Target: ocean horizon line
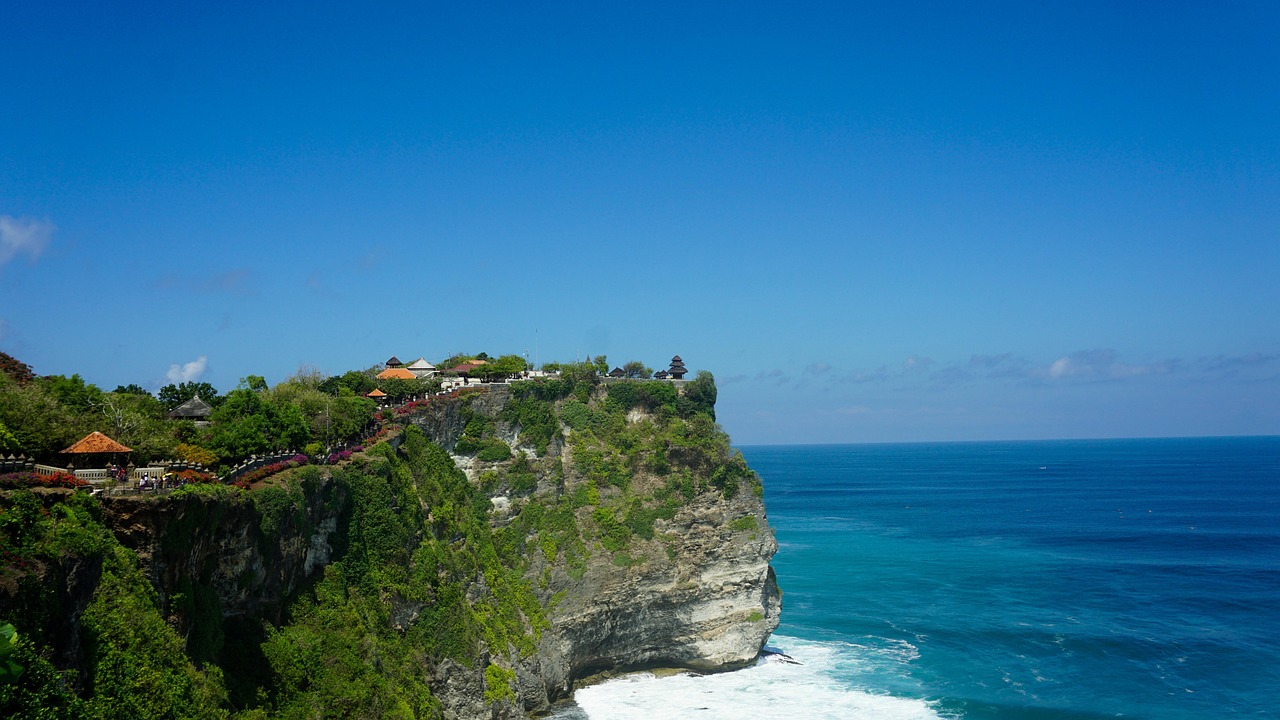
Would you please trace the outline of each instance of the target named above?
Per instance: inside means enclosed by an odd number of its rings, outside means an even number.
[[[799,443],[733,443],[734,448],[834,447],[860,446],[865,447],[994,444],[1026,444],[1049,443],[1147,441],[1259,439],[1280,438],[1280,433],[1264,433],[1258,434],[1139,436],[1085,437],[1002,439],[995,438],[987,439],[939,440],[862,441]]]

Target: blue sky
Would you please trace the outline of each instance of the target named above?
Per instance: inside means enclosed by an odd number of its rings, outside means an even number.
[[[1271,2],[1178,3],[560,4],[555,5],[391,3],[372,9],[337,3],[136,4],[125,9],[56,2],[0,5],[0,88],[0,347],[45,374],[78,372],[103,387],[193,377],[227,390],[248,373],[279,381],[305,363],[334,373],[396,356],[438,359],[456,351],[537,354],[542,361],[599,354],[661,366],[675,352],[720,379],[720,420],[739,443],[851,442],[1280,433],[1280,8]]]

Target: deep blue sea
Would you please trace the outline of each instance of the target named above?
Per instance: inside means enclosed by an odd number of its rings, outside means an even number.
[[[581,690],[576,702],[591,720],[634,718],[820,718],[1008,720],[1280,718],[1280,437],[874,445],[745,447],[743,453],[765,482],[767,508],[781,547],[773,562],[784,593],[782,623],[769,645],[800,664],[772,657],[747,670],[703,677],[630,677]]]

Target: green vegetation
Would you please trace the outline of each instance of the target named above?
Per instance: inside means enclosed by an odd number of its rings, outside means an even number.
[[[573,507],[594,507],[589,518],[593,538],[619,562],[631,546],[632,538],[653,539],[655,521],[672,518],[681,506],[701,492],[713,491],[731,499],[746,485],[756,492],[763,486],[713,420],[717,392],[712,374],[702,371],[680,391],[671,382],[638,380],[600,384],[598,365],[594,362],[559,366],[561,378],[533,380],[515,384],[500,417],[521,429],[521,435],[542,454],[559,433],[561,424],[571,431],[567,441],[577,485],[566,497]],[[666,478],[661,484],[634,485],[636,477]]]
[[[515,701],[515,694],[513,687],[515,680],[515,674],[513,670],[505,669],[494,664],[489,664],[485,671],[485,701],[492,704],[502,701]]]
[[[0,581],[17,589],[4,609],[17,634],[0,629],[0,717],[436,718],[444,709],[427,685],[433,666],[447,658],[483,674],[485,701],[493,706],[518,702],[514,665],[533,654],[567,582],[582,579],[594,554],[605,567],[633,568],[675,554],[678,541],[662,529],[692,500],[760,491],[760,482],[714,421],[715,379],[705,371],[683,386],[646,379],[650,371],[638,363],[626,364],[634,380],[601,383],[606,358],[559,366],[561,376],[514,383],[505,405],[459,399],[463,429],[452,451],[483,461],[473,484],[416,425],[334,467],[298,467],[253,490],[194,483],[152,502],[172,508],[158,551],[181,557],[237,518],[256,517],[264,557],[292,538],[311,538],[318,506],[337,520],[330,561],[320,574],[261,617],[225,618],[220,588],[207,567],[171,582],[164,602],[139,569],[138,558],[105,529],[100,501],[86,494],[0,493]],[[376,385],[372,371],[353,371],[331,378],[305,370],[273,387],[251,375],[223,397],[191,385],[170,387],[157,399],[135,385],[105,393],[78,377],[28,377],[10,363],[0,377],[0,445],[54,452],[105,421],[118,430],[121,441],[159,456],[220,463],[284,448],[324,448],[337,441],[360,439],[376,408],[363,394]],[[215,405],[209,428],[163,418],[165,408],[182,402],[188,391]],[[91,595],[74,607],[59,588],[66,572],[88,565],[102,569]],[[83,663],[58,668],[68,619],[78,608]],[[731,521],[733,531],[757,531],[754,515]],[[495,523],[490,495],[509,499]],[[520,358],[506,355],[489,363],[500,371]],[[252,588],[252,570],[235,579]]]
[[[6,560],[6,579],[17,587],[17,600],[10,608],[11,620],[24,639],[15,645],[14,660],[26,668],[18,683],[0,685],[0,716],[19,718],[57,717],[142,718],[169,717],[218,718],[227,716],[221,673],[216,667],[197,668],[185,654],[183,641],[161,617],[155,590],[138,569],[135,554],[121,546],[102,524],[98,501],[84,494],[74,494],[47,507],[38,496],[24,490],[0,495],[0,553]],[[86,667],[79,679],[89,698],[83,701],[71,692],[67,683],[75,678],[54,668],[41,648],[48,648],[69,610],[61,592],[41,580],[42,568],[72,568],[101,563],[101,577],[80,619]]]
[[[488,521],[488,502],[455,467],[447,453],[427,440],[416,427],[407,428],[398,453],[383,444],[370,450],[373,459],[346,467],[333,476],[351,495],[351,517],[343,540],[346,553],[327,568],[319,584],[290,608],[288,625],[271,630],[263,649],[274,679],[268,693],[273,717],[307,717],[318,708],[360,716],[430,716],[439,709],[422,680],[422,658],[452,658],[467,665],[475,661],[484,647],[492,653],[532,653],[536,639],[547,624],[540,604],[522,573],[523,562],[511,546],[494,537]],[[506,670],[486,670],[486,696],[492,702],[514,698]],[[417,608],[417,619],[398,631],[392,626],[392,612],[405,607]],[[468,585],[483,576],[486,591],[468,600]],[[429,504],[431,515],[415,510]]]
[[[318,452],[342,442],[359,440],[374,418],[376,403],[363,396],[375,381],[370,371],[352,371],[333,379],[305,369],[271,388],[261,376],[247,376],[237,388],[221,397],[210,384],[189,382],[161,387],[157,398],[135,383],[107,393],[79,376],[35,376],[28,367],[5,355],[7,372],[0,372],[0,453],[21,453],[58,466],[67,461],[59,452],[95,429],[132,448],[131,461],[140,464],[168,458],[226,468],[251,455],[311,447]],[[197,427],[192,421],[169,419],[166,413],[197,394],[213,408],[208,427]],[[389,395],[421,393],[438,386],[438,381],[401,381]]]

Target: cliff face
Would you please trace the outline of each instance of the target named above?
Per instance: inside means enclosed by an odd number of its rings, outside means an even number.
[[[541,664],[549,685],[564,692],[574,680],[598,671],[655,667],[682,667],[700,670],[726,670],[752,663],[778,623],[780,597],[769,561],[778,547],[765,522],[760,501],[741,497],[731,501],[716,501],[713,497],[691,504],[655,529],[677,540],[666,543],[654,540],[635,551],[648,559],[641,565],[620,568],[606,557],[590,563],[580,581],[557,577],[566,594],[551,616],[552,629],[540,645]],[[757,527],[744,527],[743,518],[758,519]]]
[[[517,667],[522,705],[535,710],[572,691],[574,681],[599,672],[671,666],[706,671],[734,669],[753,662],[778,624],[782,598],[769,562],[778,548],[757,487],[729,494],[704,485],[701,492],[691,493],[669,517],[655,518],[652,538],[632,536],[623,553],[598,545],[576,566],[561,553],[551,558],[532,552],[526,576],[545,585],[540,594],[549,605],[550,628],[541,636],[536,657]],[[666,479],[643,467],[630,470],[625,493],[610,487],[601,492],[573,458],[575,446],[584,454],[595,449],[575,444],[574,431],[564,426],[547,445],[547,461],[538,468],[539,486],[528,498],[500,483],[494,489],[495,523],[499,526],[545,496],[569,497],[587,488],[601,495],[594,509],[661,494]],[[537,454],[520,423],[501,411],[511,403],[509,390],[501,388],[473,400],[470,410],[495,421],[494,435],[529,457]],[[465,412],[439,412],[414,420],[432,440],[452,450],[468,422]],[[469,456],[453,456],[474,484],[481,484],[505,463],[487,464]],[[685,477],[712,474],[702,453],[673,446],[666,455],[691,459]],[[640,408],[625,413],[628,427],[654,422],[654,414]],[[588,527],[597,513],[589,507],[576,510],[575,518]]]
[[[571,692],[575,681],[600,671],[668,667],[723,671],[752,663],[778,622],[780,596],[769,562],[777,548],[756,479],[711,421],[709,406],[686,400],[667,383],[603,387],[499,389],[431,406],[404,421],[416,428],[344,469],[308,469],[281,485],[244,493],[227,488],[161,497],[102,499],[101,521],[154,587],[159,614],[184,642],[190,660],[222,666],[233,707],[254,708],[266,692],[277,712],[350,700],[352,717],[520,718]],[[93,666],[80,658],[78,617],[93,593],[102,562],[92,556],[72,558],[46,574],[71,612],[51,634],[65,666]],[[350,652],[349,691],[328,689],[326,677]],[[360,686],[393,677],[388,689],[359,701]],[[353,641],[342,635],[351,625],[363,628]],[[425,447],[428,439],[452,454]]]
[[[280,507],[264,507],[245,494],[188,495],[155,499],[133,496],[103,498],[104,519],[120,543],[136,553],[142,570],[157,590],[162,608],[184,635],[196,619],[186,607],[174,606],[173,599],[192,604],[195,594],[217,602],[217,615],[226,618],[250,617],[279,623],[284,606],[302,584],[329,563],[333,553],[331,540],[342,518],[347,499],[339,486],[323,481],[300,484],[292,498],[286,494]]]

